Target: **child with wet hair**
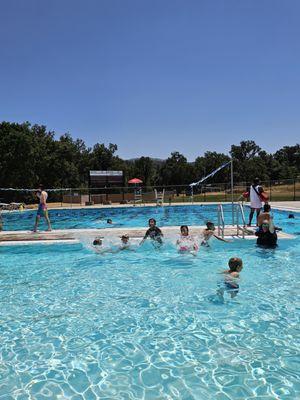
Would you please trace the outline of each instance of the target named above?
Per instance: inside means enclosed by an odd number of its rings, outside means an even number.
[[[93,245],[94,246],[102,246],[102,240],[100,238],[96,238],[95,240],[94,238]]]
[[[101,238],[95,238],[93,241],[92,246],[93,244],[93,250],[97,253],[103,253],[103,243]]]
[[[229,259],[228,263],[229,269],[225,270],[222,272],[225,276],[224,283],[219,289],[218,291],[218,295],[222,296],[222,299],[224,297],[224,293],[225,291],[229,293],[230,293],[231,298],[234,298],[238,293],[239,289],[239,285],[237,281],[239,277],[239,275],[243,268],[243,262],[241,258],[235,257],[233,257]]]
[[[206,224],[206,228],[204,229],[202,233],[203,239],[201,243],[201,246],[209,247],[209,240],[213,237],[214,237],[219,240],[225,242],[229,243],[231,242],[215,234],[215,226],[213,222],[208,221]]]
[[[225,274],[227,274],[234,278],[238,278],[239,276],[239,272],[241,272],[243,265],[242,259],[237,257],[233,257],[229,259],[228,263],[229,269],[222,272]]]

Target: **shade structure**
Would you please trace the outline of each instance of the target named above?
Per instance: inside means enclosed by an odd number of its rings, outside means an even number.
[[[134,178],[130,180],[127,182],[130,184],[136,184],[143,183],[143,181],[137,178]]]

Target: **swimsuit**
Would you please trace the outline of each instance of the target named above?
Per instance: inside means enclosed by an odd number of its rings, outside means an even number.
[[[46,204],[44,204],[40,203],[38,207],[37,214],[37,216],[44,217],[47,212],[47,208]]]
[[[37,214],[37,216],[42,217],[43,217],[47,215],[47,205],[44,203],[40,203],[38,207]],[[48,197],[48,193],[46,192],[42,192],[36,195],[39,199],[41,198],[41,194],[44,193],[44,197],[45,201],[46,201]]]
[[[162,233],[160,229],[158,227],[154,226],[155,227],[150,227],[147,231],[144,237],[145,240],[148,236],[149,237],[153,240],[155,240],[159,243],[162,243],[162,238],[161,240]]]
[[[257,245],[268,247],[276,247],[277,245],[277,235],[275,232],[273,233],[269,231],[265,232],[263,232],[262,228],[258,228],[260,229],[254,234],[257,236],[258,236],[257,241]]]
[[[226,289],[226,290],[231,291],[238,292],[239,288],[239,285],[236,283],[231,282],[227,281],[226,282],[225,280],[224,285]]]
[[[195,242],[192,236],[185,236],[183,238],[182,236],[178,242],[179,247],[179,251],[183,252],[188,251],[196,251],[198,250],[198,246]]]

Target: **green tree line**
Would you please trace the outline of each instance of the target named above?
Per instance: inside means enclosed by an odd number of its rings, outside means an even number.
[[[80,139],[73,139],[69,134],[65,134],[56,139],[55,132],[47,130],[45,125],[32,125],[28,122],[20,124],[19,123],[1,122],[0,127],[0,187],[29,188],[35,188],[41,181],[45,186],[54,188],[69,187],[83,188],[88,186],[88,176],[89,170],[124,170],[125,182],[129,179],[135,177],[142,179],[145,185],[185,185],[197,180],[208,174],[232,157],[234,161],[234,178],[236,182],[250,182],[256,175],[262,180],[294,179],[300,176],[300,145],[285,146],[271,155],[262,149],[253,140],[245,140],[236,145],[231,145],[229,155],[212,151],[206,151],[203,155],[196,158],[194,162],[188,162],[186,157],[177,151],[172,152],[168,158],[162,161],[143,156],[134,160],[123,160],[116,154],[118,149],[116,144],[97,143],[92,147],[87,147],[84,141]],[[230,170],[226,168],[214,176],[209,182],[228,182]]]

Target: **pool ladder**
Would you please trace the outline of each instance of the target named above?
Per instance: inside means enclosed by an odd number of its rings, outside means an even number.
[[[239,233],[242,232],[242,236],[243,240],[245,238],[246,224],[245,216],[244,211],[243,205],[239,202],[235,204],[235,214],[236,220],[237,236],[239,236]],[[242,225],[240,225],[240,216],[241,218]]]
[[[246,224],[244,210],[242,205],[239,201],[238,203],[233,203],[234,216],[233,227],[236,226],[236,234],[239,238],[241,232],[243,240],[245,238]],[[217,209],[218,219],[218,235],[224,238],[225,228],[225,222],[223,206],[222,204],[219,204]],[[240,220],[241,220],[242,224],[240,224]]]
[[[223,209],[223,205],[221,204],[219,204],[218,207],[218,236],[222,236],[220,237],[224,238],[225,224],[224,213]]]

